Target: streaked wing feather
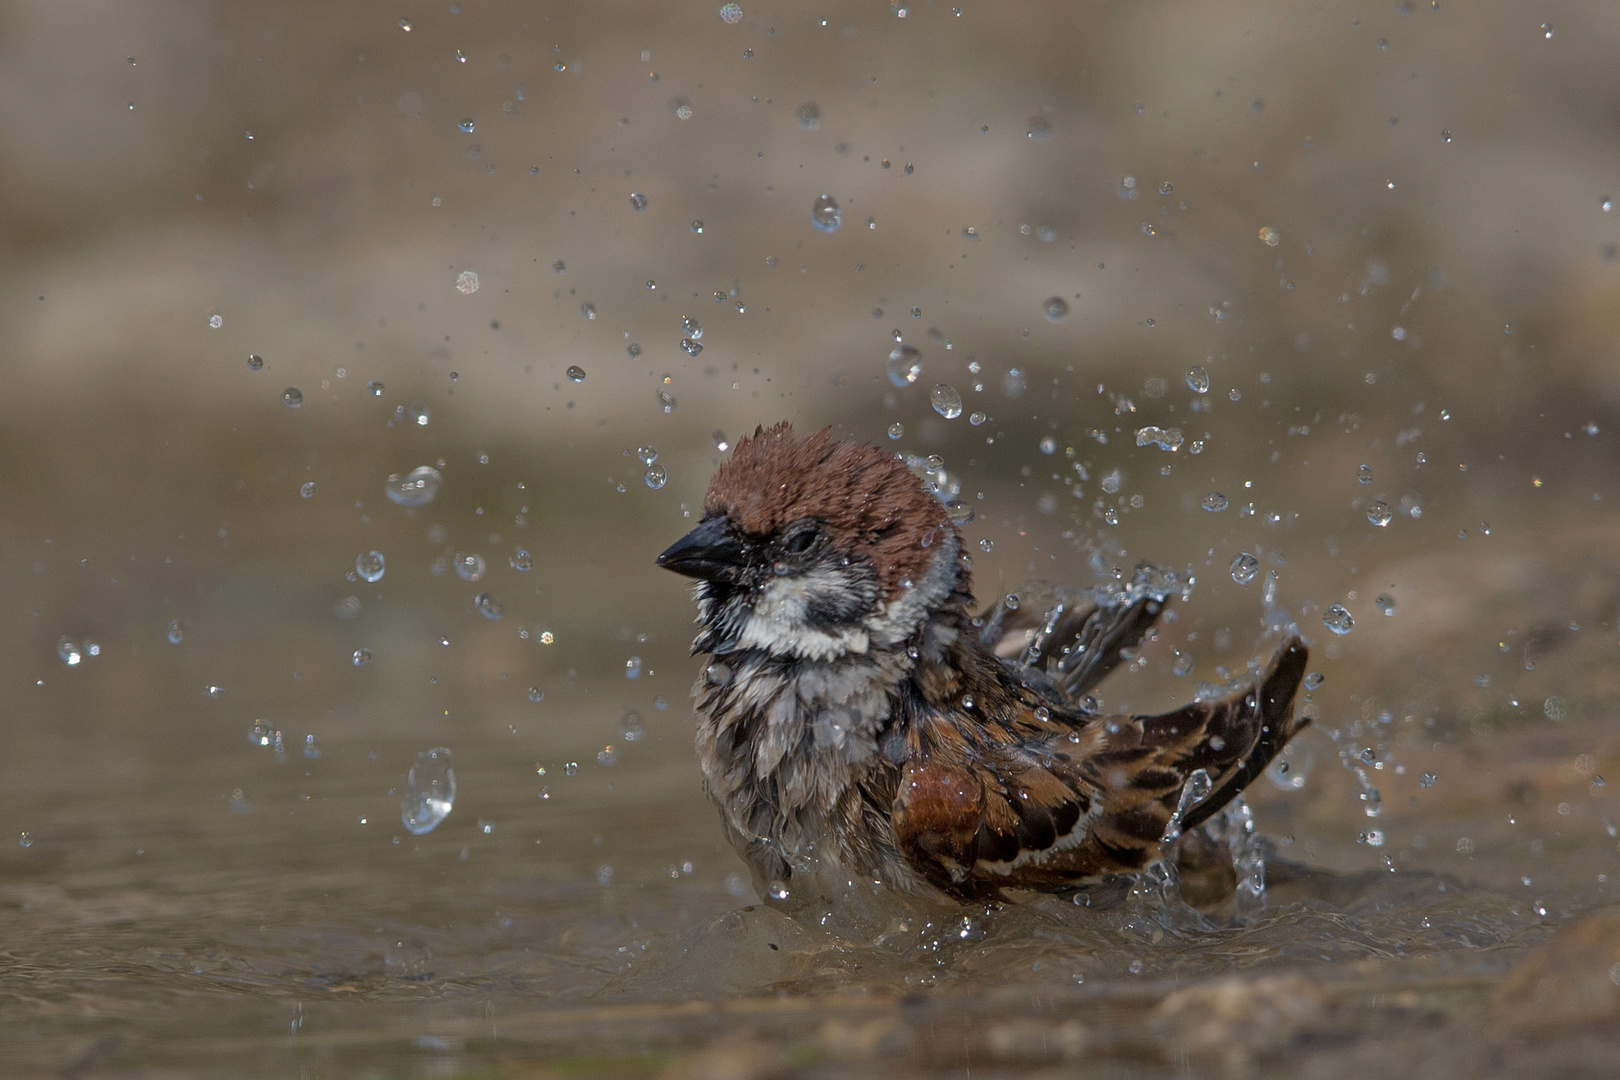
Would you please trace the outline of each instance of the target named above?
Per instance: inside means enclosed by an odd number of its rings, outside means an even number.
[[[1160,717],[1076,717],[1078,744],[1028,716],[1015,717],[1005,725],[968,725],[938,716],[919,720],[891,816],[895,837],[911,862],[937,887],[960,899],[1000,895],[1001,889],[1058,889],[1111,874],[1139,871],[1161,857],[1163,838],[1188,776],[1201,767],[1211,776],[1214,791],[1187,814],[1181,826],[1188,831],[1220,809],[1252,781],[1306,721],[1291,716],[1291,704],[1309,654],[1296,638],[1281,650],[1257,685],[1215,701],[1197,702]]]

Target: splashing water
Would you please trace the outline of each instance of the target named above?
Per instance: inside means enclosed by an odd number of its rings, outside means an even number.
[[[406,791],[401,802],[401,819],[404,826],[411,834],[422,835],[432,831],[451,813],[456,795],[456,785],[450,749],[439,747],[420,754],[407,775]]]
[[[387,478],[385,492],[390,501],[398,505],[410,507],[427,505],[435,499],[443,484],[442,474],[434,467],[423,465],[413,470],[407,475],[392,474]]]
[[[1213,786],[1210,776],[1204,768],[1194,769],[1183,784],[1176,808],[1168,822],[1160,842],[1164,844],[1172,843],[1182,835],[1181,823],[1187,813],[1202,801],[1209,796]]]
[[[840,206],[832,196],[823,194],[814,201],[811,213],[812,224],[819,231],[829,233],[837,231],[842,223]]]
[[[1178,428],[1163,428],[1151,425],[1138,429],[1135,434],[1137,447],[1153,445],[1167,451],[1175,452],[1184,444],[1184,436]]]
[[[946,419],[956,419],[962,415],[963,405],[960,394],[953,385],[941,383],[934,386],[930,393],[930,400],[935,412]]]
[[[356,572],[363,580],[373,583],[382,579],[385,573],[386,565],[385,558],[381,552],[374,550],[360,554],[356,559]]]
[[[923,371],[924,367],[920,351],[912,345],[900,345],[891,351],[888,357],[886,368],[891,385],[902,388],[916,383]]]

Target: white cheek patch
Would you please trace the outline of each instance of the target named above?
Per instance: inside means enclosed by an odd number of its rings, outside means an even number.
[[[827,660],[850,654],[864,655],[874,647],[888,649],[907,639],[935,608],[949,596],[959,579],[957,538],[952,530],[938,544],[933,561],[915,584],[881,606],[860,625],[824,631],[810,625],[809,613],[816,600],[847,599],[851,594],[851,583],[839,570],[829,569],[772,578],[762,587],[746,614],[740,611],[733,649],[761,649],[773,655],[787,655],[814,660]],[[702,621],[708,621],[712,613],[704,607]]]
[[[825,660],[849,653],[865,653],[870,645],[865,628],[853,627],[830,633],[807,626],[807,611],[816,595],[845,591],[845,584],[833,573],[813,573],[773,578],[761,590],[739,636],[738,645],[742,648],[758,648],[776,654],[790,654],[810,659]]]

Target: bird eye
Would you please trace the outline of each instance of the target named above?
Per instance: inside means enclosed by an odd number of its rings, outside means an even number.
[[[783,549],[787,554],[800,555],[807,553],[815,543],[817,532],[814,528],[805,528],[788,537],[783,545]]]

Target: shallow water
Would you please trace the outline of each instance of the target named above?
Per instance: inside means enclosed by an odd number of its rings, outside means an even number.
[[[487,4],[374,12],[236,4],[84,17],[18,8],[0,54],[10,102],[0,163],[0,598],[0,1069],[18,1076],[858,1076],[1609,1075],[1620,1046],[1620,804],[1620,520],[1615,516],[1620,158],[1594,102],[1607,99],[1617,29],[1606,6],[1331,5],[1286,18],[1255,4],[1143,5],[765,7]],[[1243,674],[1289,622],[1312,640],[1312,723],[1249,798],[1267,861],[1263,903],[1186,905],[1152,885],[966,911],[861,892],[784,913],[761,904],[701,792],[691,750],[689,596],[652,558],[690,526],[723,443],[780,418],[894,448],[955,501],[983,599],[1040,580],[1083,586],[1151,560],[1195,581],[1136,663],[1100,688],[1107,709],[1154,711]],[[420,836],[402,818],[412,765],[439,747],[454,760],[454,806]]]

